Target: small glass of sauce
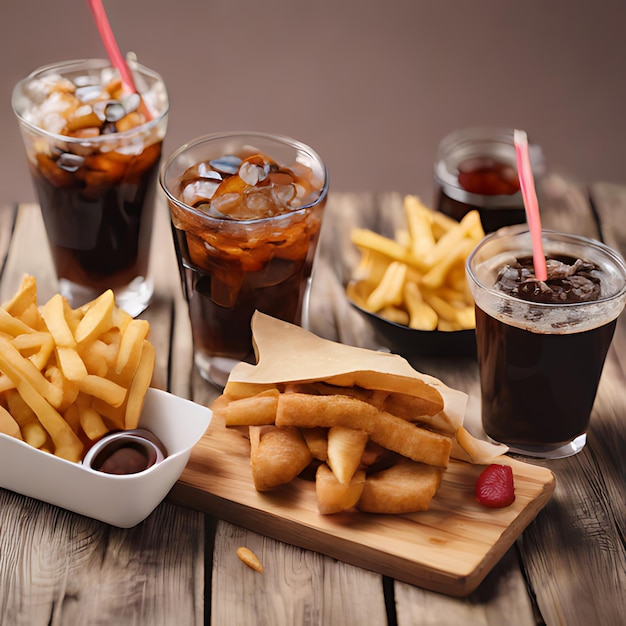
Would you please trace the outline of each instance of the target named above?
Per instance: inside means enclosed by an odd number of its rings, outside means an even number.
[[[477,209],[485,232],[492,232],[504,226],[526,222],[525,211],[518,176],[512,129],[479,127],[456,131],[446,136],[439,144],[434,167],[435,191],[435,208],[458,221],[470,210]],[[531,146],[531,164],[536,177],[542,169],[541,149],[537,146]]]
[[[93,445],[84,457],[83,464],[94,470],[109,474],[124,475],[139,473],[164,460],[167,456],[167,452],[162,442],[151,432],[145,429],[136,429],[125,431],[119,431],[108,434]]]

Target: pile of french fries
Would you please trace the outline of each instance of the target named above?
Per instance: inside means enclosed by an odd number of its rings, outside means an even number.
[[[80,461],[91,444],[112,430],[135,428],[140,417],[146,393],[151,382],[155,363],[155,351],[149,340],[149,323],[144,320],[136,320],[116,306],[112,290],[108,290],[91,302],[74,310],[59,293],[40,307],[37,301],[36,278],[26,275],[13,298],[0,307],[0,431],[24,441],[34,447],[74,462]]]
[[[367,229],[355,229],[351,235],[352,241],[362,252],[361,260],[347,289],[348,297],[361,308],[380,315],[388,320],[420,330],[452,331],[475,328],[474,303],[465,278],[465,262],[470,252],[485,235],[477,211],[471,211],[459,222],[426,207],[416,196],[408,195],[404,200],[407,229],[397,232],[394,240]]]

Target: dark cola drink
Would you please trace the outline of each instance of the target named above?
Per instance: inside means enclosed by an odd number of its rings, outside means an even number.
[[[582,449],[606,356],[612,340],[617,320],[626,299],[626,266],[619,255],[598,241],[544,230],[544,246],[547,256],[548,279],[540,282],[535,278],[528,232],[518,228],[500,230],[484,239],[468,259],[467,274],[476,304],[476,336],[481,389],[482,421],[486,434],[496,441],[507,444],[513,451],[531,456],[557,458],[574,454]]]
[[[485,232],[493,232],[501,227],[526,222],[525,209],[520,188],[512,130],[493,128],[471,128],[451,133],[439,143],[434,167],[435,177],[435,207],[440,211],[459,221],[471,210],[478,210]],[[538,168],[538,148],[534,146],[533,151],[535,175]]]
[[[535,333],[527,329],[511,326],[490,316],[476,306],[476,323],[479,328],[477,348],[480,369],[483,424],[486,433],[493,439],[525,452],[549,453],[568,444],[586,433],[605,358],[615,330],[616,320],[585,332],[565,334]]]
[[[298,143],[263,135],[204,138],[171,157],[165,167],[161,181],[170,205],[173,232],[185,295],[188,302],[194,343],[195,360],[201,375],[222,386],[232,366],[240,360],[254,360],[250,323],[256,309],[285,321],[300,324],[305,312],[314,258],[326,199],[327,179],[324,167],[312,151]],[[181,161],[193,160],[193,164],[183,169]]]
[[[114,290],[118,304],[134,315],[145,309],[152,295],[152,285],[148,278],[148,264],[153,217],[155,191],[163,139],[166,131],[167,98],[161,79],[144,68],[135,68],[138,81],[146,90],[140,94],[126,92],[117,73],[106,62],[87,61],[69,63],[40,70],[17,85],[13,100],[26,146],[30,169],[40,205],[61,292],[76,307],[110,288]]]

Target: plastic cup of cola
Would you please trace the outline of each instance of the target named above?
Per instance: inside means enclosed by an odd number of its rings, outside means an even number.
[[[61,293],[76,307],[88,302],[109,288],[113,289],[118,305],[135,317],[148,306],[153,294],[153,283],[148,273],[156,184],[163,140],[166,132],[169,103],[165,85],[158,74],[136,63],[130,63],[140,95],[124,93],[117,71],[106,60],[90,59],[57,63],[37,69],[17,84],[12,94],[12,104],[23,137],[29,166],[44,221]]]
[[[169,205],[175,246],[192,328],[195,364],[202,377],[218,386],[223,387],[233,366],[243,360],[254,362],[251,328],[252,315],[257,310],[285,321],[306,326],[312,270],[328,191],[328,175],[324,163],[310,147],[290,138],[254,132],[232,132],[201,137],[181,147],[169,157],[161,172],[160,183]]]
[[[560,458],[575,454],[585,447],[588,426],[606,356],[612,340],[617,320],[626,302],[626,266],[621,256],[606,245],[588,238],[546,230],[542,234],[543,245],[549,268],[547,285],[562,292],[557,299],[541,294],[532,278],[520,277],[518,262],[532,268],[532,246],[530,233],[524,224],[501,229],[487,236],[468,257],[466,268],[469,285],[475,300],[477,353],[480,373],[482,421],[486,434],[494,440],[508,445],[513,452],[540,458]],[[569,272],[577,260],[586,262],[586,267],[581,266],[575,278],[558,282],[555,265],[550,269],[551,259],[562,261],[561,271]],[[514,269],[505,275],[500,272],[506,266]],[[591,296],[583,295],[587,288]]]

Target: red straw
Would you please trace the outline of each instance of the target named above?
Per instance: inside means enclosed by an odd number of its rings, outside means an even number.
[[[518,172],[521,190],[524,202],[527,220],[530,232],[533,251],[533,261],[536,278],[542,281],[547,280],[546,258],[543,251],[541,222],[533,175],[530,163],[527,135],[523,130],[514,130],[514,141],[516,153]]]
[[[127,91],[137,94],[137,90],[132,73],[121,52],[117,43],[101,0],[87,0],[91,9],[103,43],[113,66],[119,71],[122,82]]]

